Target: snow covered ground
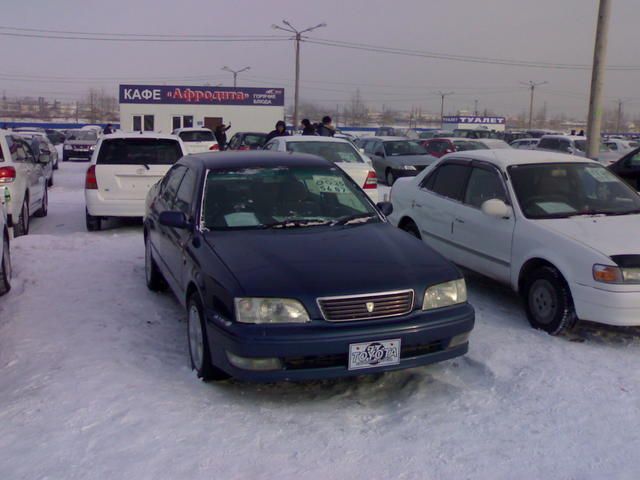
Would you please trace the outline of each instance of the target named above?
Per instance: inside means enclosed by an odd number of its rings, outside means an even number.
[[[637,452],[640,438],[640,336],[636,330],[606,330],[585,326],[570,337],[554,338],[530,329],[516,296],[498,285],[474,276],[469,279],[470,298],[478,314],[468,356],[430,367],[353,379],[295,384],[251,385],[233,381],[207,384],[198,381],[188,366],[184,314],[170,295],[149,293],[144,283],[142,234],[140,224],[115,224],[106,231],[91,234],[84,231],[83,175],[87,164],[62,164],[56,175],[56,185],[50,192],[49,217],[33,221],[31,234],[13,241],[14,289],[0,300],[0,479],[263,479],[267,478],[432,479],[574,479],[637,478],[640,464]]]

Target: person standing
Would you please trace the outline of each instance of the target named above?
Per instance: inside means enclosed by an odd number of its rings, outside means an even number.
[[[215,129],[214,135],[218,144],[220,151],[226,150],[227,146],[227,137],[226,133],[231,127],[231,123],[228,125],[223,125],[225,124],[218,125]]]
[[[323,116],[322,123],[318,126],[317,130],[317,134],[320,136],[334,137],[335,133],[335,128],[332,124],[332,120],[330,116]]]
[[[113,130],[112,124],[109,123],[104,127],[103,132],[104,135],[107,135],[115,133],[114,128]]]
[[[314,127],[311,123],[310,120],[305,118],[306,119],[303,119],[301,123],[302,129],[302,135],[312,136],[316,136],[316,131]]]
[[[271,140],[271,139],[282,136],[288,136],[288,132],[286,130],[286,125],[284,121],[281,120],[276,123],[275,128],[275,129],[270,132],[267,136],[265,142],[265,144]]]

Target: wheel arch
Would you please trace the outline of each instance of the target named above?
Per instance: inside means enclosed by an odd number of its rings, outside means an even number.
[[[542,257],[534,257],[529,259],[521,266],[518,277],[517,284],[517,290],[519,294],[524,294],[525,285],[527,276],[537,269],[544,267],[549,267],[558,271],[564,281],[568,283],[566,277],[560,268],[552,262]]]

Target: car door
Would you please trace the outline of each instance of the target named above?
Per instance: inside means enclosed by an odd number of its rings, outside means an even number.
[[[424,241],[446,257],[454,261],[458,260],[458,252],[453,243],[453,223],[458,206],[461,205],[468,177],[471,169],[467,160],[460,160],[452,159],[444,162],[423,179],[416,191],[415,196],[411,204],[412,212],[412,217],[416,223]]]
[[[627,155],[610,167],[611,172],[612,171],[622,178],[625,182],[638,191],[640,191],[640,149],[637,150]]]
[[[13,140],[16,145],[17,158],[23,169],[29,194],[29,212],[32,214],[37,211],[40,207],[46,185],[46,179],[41,164],[37,163],[34,155],[29,145],[21,138],[13,137]]]
[[[384,180],[386,177],[386,159],[385,161],[386,154],[385,154],[383,142],[379,141],[376,141],[366,145],[368,146],[365,149],[365,153],[367,153],[371,159],[373,168],[374,168],[377,178]]]
[[[506,283],[510,282],[511,266],[512,240],[515,227],[515,217],[513,212],[506,218],[498,218],[487,215],[481,209],[483,203],[488,200],[499,199],[510,205],[501,173],[494,166],[474,161],[462,203],[456,205],[454,217],[452,240],[457,251],[455,255],[459,264],[496,280]]]

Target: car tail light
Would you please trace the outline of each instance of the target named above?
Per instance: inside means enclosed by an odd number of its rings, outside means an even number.
[[[218,144],[216,144],[218,143],[214,144],[208,149],[211,151],[219,151],[220,149]]]
[[[6,167],[1,167],[0,170],[0,184],[11,183],[16,179],[16,171],[14,167],[8,166]]]
[[[376,189],[377,187],[377,179],[376,175],[374,171],[369,171],[364,183],[363,188],[364,189]]]
[[[238,150],[243,151],[251,150],[250,149],[250,147],[245,145],[243,145],[239,147]]]
[[[86,190],[97,190],[98,188],[97,180],[95,172],[96,166],[97,165],[91,165],[88,169],[86,174],[85,187]]]

